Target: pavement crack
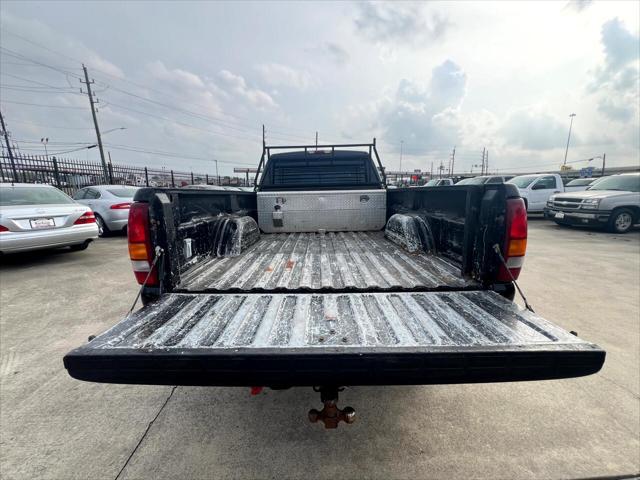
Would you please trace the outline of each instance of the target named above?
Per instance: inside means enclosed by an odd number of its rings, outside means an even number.
[[[632,396],[637,399],[640,399],[640,395],[637,394],[627,387],[610,378],[609,378],[604,375],[600,375],[600,377],[604,379],[617,386],[628,393]]]
[[[123,472],[138,449],[146,437],[151,428],[168,403],[178,386],[173,386],[169,394],[155,416],[149,423],[143,434],[123,465],[114,480],[118,480]]]

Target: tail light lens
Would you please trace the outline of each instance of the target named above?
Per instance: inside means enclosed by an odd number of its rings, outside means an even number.
[[[0,225],[0,233],[4,232],[8,232],[9,230],[6,226]]]
[[[501,265],[498,274],[497,280],[507,282],[511,281],[511,275],[515,279],[517,279],[523,265],[527,242],[527,214],[525,204],[523,198],[507,199],[506,218],[506,236],[503,251],[503,255],[506,262],[507,266]],[[511,274],[510,276],[507,267]]]
[[[149,274],[146,285],[151,286],[159,286],[157,268],[150,269],[153,262],[153,252],[151,244],[149,221],[149,207],[148,203],[137,202],[130,205],[127,230],[129,255],[137,282],[142,285]]]
[[[74,225],[96,223],[95,214],[91,211],[82,214],[74,223]]]
[[[132,204],[130,202],[126,202],[124,203],[120,203],[111,205],[110,208],[111,209],[117,210],[128,209],[130,208]]]

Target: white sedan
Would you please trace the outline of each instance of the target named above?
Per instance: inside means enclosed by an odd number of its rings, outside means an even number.
[[[92,240],[98,237],[98,229],[93,212],[89,207],[79,204],[67,195],[53,186],[38,184],[0,183],[0,253],[10,253],[33,250],[63,247],[69,247],[73,250],[85,250]]]

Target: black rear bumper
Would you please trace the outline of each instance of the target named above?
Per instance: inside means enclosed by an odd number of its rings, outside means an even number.
[[[323,349],[320,353],[310,349],[239,349],[214,351],[182,350],[143,352],[135,350],[88,351],[82,348],[69,353],[64,359],[64,364],[72,377],[84,381],[130,384],[209,386],[309,386],[326,384],[343,385],[415,385],[541,380],[577,377],[596,373],[603,365],[606,353],[596,346],[589,344],[568,346],[564,345],[545,346],[541,348],[530,346],[518,348],[461,347],[372,349]]]

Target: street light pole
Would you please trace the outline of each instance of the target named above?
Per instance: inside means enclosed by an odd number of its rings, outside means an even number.
[[[570,119],[570,125],[566,147],[564,159],[563,166],[566,165],[567,161],[567,157],[570,139],[572,128],[573,119],[576,115],[577,114],[573,113],[569,115]]]
[[[216,159],[214,159],[216,166],[216,170],[217,184],[219,187],[220,183],[220,178],[218,168],[218,160]]]
[[[48,161],[48,157],[47,144],[49,140],[47,136],[46,138],[41,138],[41,142],[44,146],[45,152],[45,157]]]

